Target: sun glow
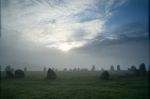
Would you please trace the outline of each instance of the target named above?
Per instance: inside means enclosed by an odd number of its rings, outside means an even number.
[[[83,42],[66,42],[64,43],[60,42],[54,45],[48,45],[45,47],[51,48],[55,48],[64,52],[67,52],[71,50],[72,49],[81,47],[85,44],[84,40]]]
[[[72,47],[72,46],[66,43],[64,44],[62,44],[57,48],[65,52],[68,52]]]

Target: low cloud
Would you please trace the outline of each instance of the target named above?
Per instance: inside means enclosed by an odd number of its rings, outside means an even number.
[[[6,5],[2,7],[2,25],[3,29],[7,29],[14,30],[18,32],[18,35],[21,35],[24,39],[28,41],[45,45],[45,47],[54,48],[56,48],[62,50],[69,50],[73,48],[80,47],[84,46],[86,44],[92,39],[93,39],[103,31],[104,29],[105,24],[113,14],[113,11],[118,7],[124,4],[126,0],[122,1],[112,0],[77,0],[73,1],[67,0],[31,0],[21,0],[23,1],[17,0],[2,0],[2,4]],[[81,36],[80,39],[77,35]]]

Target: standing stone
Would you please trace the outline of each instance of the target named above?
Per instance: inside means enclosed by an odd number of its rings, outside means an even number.
[[[24,72],[21,70],[19,69],[15,71],[15,78],[24,78],[25,76]]]
[[[47,72],[47,79],[52,80],[52,79],[56,79],[56,74],[53,70],[49,68]]]
[[[12,70],[10,65],[6,66],[5,70],[6,74],[6,78],[10,79],[14,78],[14,74]]]
[[[133,64],[130,69],[130,72],[134,75],[139,75],[139,71]]]
[[[91,69],[91,71],[95,71],[95,65],[93,65]]]
[[[114,71],[114,66],[112,64],[110,67],[110,71]]]
[[[117,71],[120,71],[120,65],[117,65]]]
[[[109,80],[109,75],[108,71],[103,71],[100,77],[100,79],[105,80]]]
[[[27,72],[27,67],[25,67],[24,70],[24,72]]]
[[[2,69],[1,71],[1,65],[0,68],[0,82],[1,80],[1,73]]]
[[[140,63],[139,70],[141,75],[147,74],[146,73],[146,67],[144,63],[142,63],[141,65]]]

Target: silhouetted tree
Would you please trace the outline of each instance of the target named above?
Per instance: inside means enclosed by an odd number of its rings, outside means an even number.
[[[49,68],[47,72],[47,79],[52,80],[52,79],[56,79],[56,74],[53,70]]]
[[[117,71],[120,71],[120,65],[117,65]]]
[[[21,70],[19,69],[15,71],[15,78],[24,78],[25,76],[24,72]]]
[[[141,65],[140,63],[139,70],[141,75],[146,74],[146,68],[144,63],[142,63]]]
[[[114,71],[114,66],[112,64],[110,67],[110,71]]]
[[[14,75],[10,65],[6,66],[5,70],[6,74],[6,78],[12,79],[13,77],[14,79]]]
[[[109,80],[109,75],[108,71],[103,71],[100,77],[100,79],[107,80]]]
[[[91,71],[95,71],[95,65],[93,65],[91,69]]]

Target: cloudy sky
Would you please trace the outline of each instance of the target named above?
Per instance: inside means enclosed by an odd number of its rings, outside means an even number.
[[[22,68],[26,66],[31,69],[38,70],[45,66],[50,67],[54,67],[60,69],[65,67],[70,68],[78,67],[85,68],[91,68],[92,65],[95,65],[97,69],[103,68],[107,69],[112,64],[115,66],[120,63],[122,69],[127,69],[129,66],[134,65],[138,66],[139,64],[143,62],[147,65],[149,64],[149,60],[148,31],[148,0],[1,0],[1,24],[0,51],[0,65],[5,66],[9,64],[15,68]]]

